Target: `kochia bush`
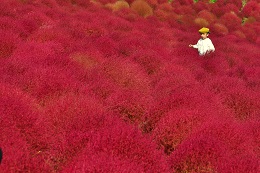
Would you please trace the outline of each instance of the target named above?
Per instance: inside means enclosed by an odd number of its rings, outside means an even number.
[[[90,172],[97,170],[101,172],[114,172],[121,171],[134,172],[138,171],[143,172],[170,172],[166,157],[160,151],[156,149],[156,145],[151,140],[148,136],[143,136],[141,132],[118,119],[114,119],[114,118],[104,124],[104,128],[94,135],[89,141],[85,148],[82,152],[63,172],[75,172],[79,171]]]
[[[0,141],[0,145],[2,149],[4,154],[3,159],[0,170],[4,172],[9,172],[15,170],[19,170],[27,172],[33,171],[34,172],[49,171],[50,169],[45,159],[47,156],[46,154],[48,150],[48,141],[50,138],[47,133],[48,123],[42,113],[38,110],[38,106],[34,99],[28,96],[19,89],[7,84],[1,83],[0,86],[1,89],[0,94],[0,102],[1,106],[0,110],[1,118],[0,120],[1,124]]]

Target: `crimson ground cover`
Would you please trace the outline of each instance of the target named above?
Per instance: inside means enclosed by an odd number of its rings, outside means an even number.
[[[259,130],[260,112],[260,36],[260,4],[259,0],[238,1],[232,0],[219,0],[215,2],[184,0],[165,1],[161,0],[129,0],[125,1],[107,0],[98,1],[74,0],[1,0],[0,11],[0,125],[0,146],[3,151],[3,159],[0,168],[1,172],[155,172],[221,172],[225,173],[248,172],[256,173],[260,171]],[[189,44],[195,44],[199,38],[198,29],[205,26],[211,29],[210,37],[217,49],[214,53],[201,57],[196,50],[188,47]]]

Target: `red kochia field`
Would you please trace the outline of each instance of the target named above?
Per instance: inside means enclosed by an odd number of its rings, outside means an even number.
[[[72,173],[70,172],[128,173],[260,173],[260,0],[236,0],[199,1],[187,0],[126,0],[11,0],[0,0],[0,147],[3,151],[3,158],[0,167],[0,172],[6,173],[15,172],[30,172],[34,173],[51,172]],[[198,30],[202,27],[209,27],[211,31],[210,37],[217,51],[207,56],[199,56],[197,50],[188,47],[189,44],[195,44],[200,37]]]

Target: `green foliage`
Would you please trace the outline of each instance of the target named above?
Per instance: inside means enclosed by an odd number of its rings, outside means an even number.
[[[248,19],[249,18],[245,17],[242,19],[242,25],[244,25]]]
[[[209,0],[209,3],[213,3],[217,2],[217,0]],[[194,2],[195,3],[199,1],[200,0],[193,0]]]
[[[210,3],[214,3],[218,1],[216,0],[209,0]]]
[[[244,7],[247,3],[247,0],[242,0],[242,4],[241,11],[242,11]]]
[[[242,0],[242,8],[246,5],[247,1],[248,0]]]

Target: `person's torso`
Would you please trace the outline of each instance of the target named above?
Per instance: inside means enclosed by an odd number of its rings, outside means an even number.
[[[207,39],[200,39],[198,42],[197,47],[198,45],[198,50],[200,54],[204,54],[209,50],[210,46],[209,47],[210,42],[209,38],[205,38]]]

